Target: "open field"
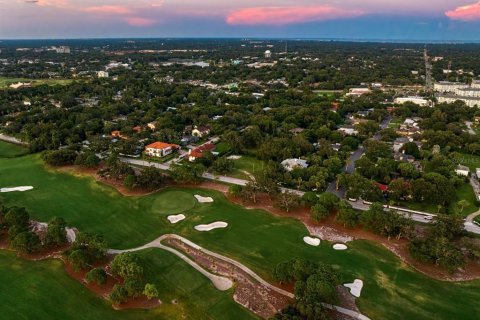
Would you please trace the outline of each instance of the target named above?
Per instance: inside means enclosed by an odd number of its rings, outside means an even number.
[[[0,157],[3,158],[11,158],[20,156],[25,154],[28,153],[28,149],[19,145],[14,144],[5,142],[0,140]]]
[[[10,84],[14,83],[23,82],[27,83],[31,82],[33,86],[44,85],[42,84],[53,85],[66,85],[71,83],[73,81],[70,79],[34,79],[20,78],[16,78],[0,77],[0,89],[4,89],[9,87]]]
[[[362,295],[358,300],[361,312],[374,319],[476,319],[480,311],[480,281],[457,283],[436,281],[411,269],[390,252],[381,246],[368,241],[357,241],[349,243],[349,250],[336,252],[326,240],[317,247],[307,246],[301,238],[309,234],[302,223],[294,219],[276,217],[262,210],[249,210],[231,203],[220,193],[208,190],[172,188],[144,197],[123,197],[115,190],[86,177],[76,177],[69,174],[45,170],[37,154],[14,159],[0,159],[0,186],[33,185],[35,189],[22,193],[8,193],[0,195],[0,199],[8,205],[21,205],[27,208],[35,219],[45,221],[55,216],[60,216],[81,230],[103,234],[111,247],[119,249],[138,246],[148,242],[165,233],[175,233],[186,237],[204,247],[240,261],[267,279],[271,281],[271,270],[278,262],[295,257],[301,257],[330,264],[339,269],[343,282],[350,282],[356,278],[363,279],[365,284]],[[152,250],[141,253],[147,262],[148,276],[160,286],[173,279],[172,270],[179,268],[174,261],[170,265],[162,253]],[[212,293],[202,309],[213,319],[243,319],[242,310],[232,306],[233,300],[223,300],[223,295]],[[199,285],[197,290],[183,290],[179,282],[178,294],[194,304],[202,304],[204,300],[196,298],[207,289]],[[223,221],[230,223],[227,228],[206,232],[194,231],[194,225]],[[196,194],[213,197],[214,203],[183,206],[187,198]],[[186,219],[173,226],[168,222],[165,213],[169,210],[176,211],[185,210]],[[218,299],[220,307],[211,307],[213,299]],[[52,281],[48,273],[44,272],[45,282]],[[158,307],[161,311],[168,305]],[[191,280],[195,284],[200,280]]]

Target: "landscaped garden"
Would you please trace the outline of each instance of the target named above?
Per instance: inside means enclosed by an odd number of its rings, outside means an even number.
[[[475,319],[480,312],[480,281],[457,283],[437,281],[413,270],[385,248],[370,241],[350,241],[347,251],[335,251],[326,240],[317,247],[308,246],[301,239],[309,233],[303,224],[294,219],[277,217],[262,210],[249,210],[231,203],[219,192],[204,189],[186,188],[169,188],[150,195],[125,197],[112,188],[97,182],[93,179],[45,168],[38,154],[12,159],[0,159],[0,187],[33,186],[33,191],[1,193],[0,198],[7,205],[25,206],[35,220],[47,221],[56,216],[63,217],[68,223],[80,230],[104,235],[110,247],[119,249],[139,246],[167,233],[175,233],[186,237],[204,247],[242,262],[267,280],[272,281],[272,269],[277,263],[297,256],[329,264],[339,270],[343,282],[351,282],[356,278],[363,279],[365,286],[357,303],[362,313],[374,319]],[[27,317],[33,313],[27,306],[45,315],[53,306],[54,301],[66,301],[66,307],[59,307],[54,311],[69,316],[76,307],[82,312],[91,312],[90,318],[135,317],[147,318],[155,316],[168,319],[183,313],[188,317],[222,319],[244,319],[253,316],[234,303],[230,292],[218,292],[206,279],[171,254],[154,248],[139,253],[146,262],[146,272],[149,282],[154,282],[160,290],[160,299],[166,303],[151,311],[114,311],[106,304],[64,273],[58,261],[33,262],[25,261],[2,252],[0,258],[4,265],[1,279],[2,293],[0,305],[13,305],[13,297],[25,303],[25,308],[18,308],[17,318]],[[215,221],[226,221],[229,227],[208,232],[198,232],[193,227],[199,224],[207,224]],[[184,213],[187,219],[173,225],[165,218],[169,214]],[[14,294],[7,291],[16,279],[30,280],[31,285],[19,284]],[[194,195],[214,198],[214,203],[198,203]],[[173,299],[179,299],[177,307],[169,303]],[[85,311],[84,305],[95,306]]]

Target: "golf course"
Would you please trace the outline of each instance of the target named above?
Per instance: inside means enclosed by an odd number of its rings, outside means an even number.
[[[276,264],[291,258],[300,257],[329,264],[338,269],[344,284],[358,278],[364,281],[362,296],[356,300],[360,311],[372,319],[477,319],[480,312],[480,281],[457,283],[439,281],[417,272],[384,247],[369,241],[355,241],[348,243],[348,250],[338,251],[332,249],[332,243],[323,240],[318,247],[306,245],[302,239],[309,235],[304,225],[296,219],[277,217],[263,210],[250,210],[230,202],[223,194],[213,190],[189,188],[168,188],[146,196],[123,196],[118,191],[87,176],[77,175],[45,167],[39,155],[22,155],[21,148],[0,143],[0,187],[33,186],[30,191],[0,193],[0,199],[7,206],[23,206],[28,210],[33,219],[45,222],[54,217],[63,217],[68,225],[84,231],[103,235],[110,248],[123,249],[138,247],[166,233],[178,234],[208,249],[243,263],[268,281],[273,282],[271,273]],[[233,301],[232,290],[220,292],[203,276],[173,254],[157,249],[149,249],[138,252],[145,264],[147,281],[156,284],[162,304],[155,309],[115,311],[107,302],[96,296],[66,274],[60,260],[30,261],[19,259],[12,252],[0,251],[0,305],[9,319],[33,318],[44,319],[182,319],[256,319],[254,315]],[[193,228],[200,224],[208,224],[216,221],[228,222],[228,228],[199,232]],[[187,218],[175,224],[168,222],[167,215],[183,213]],[[198,203],[194,195],[213,198],[213,203]]]

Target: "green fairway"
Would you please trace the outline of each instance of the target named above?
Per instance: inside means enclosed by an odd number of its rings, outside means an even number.
[[[146,279],[149,283],[155,283],[158,288],[162,306],[153,310],[133,310],[115,311],[108,302],[96,296],[87,289],[65,273],[62,262],[57,260],[39,261],[28,261],[15,257],[13,253],[0,250],[0,306],[3,310],[1,319],[155,319],[183,319],[183,313],[189,319],[211,319],[211,314],[216,319],[221,319],[221,315],[228,309],[229,319],[255,319],[255,317],[231,299],[232,292],[220,292],[214,288],[210,281],[172,254],[156,249],[151,249],[139,253],[144,263]]]
[[[0,140],[0,158],[11,158],[20,156],[25,154],[28,153],[28,149],[22,146],[10,143],[5,142]]]
[[[161,193],[157,196],[153,202],[152,207],[152,212],[157,213],[163,215],[167,215],[181,213],[193,208],[195,205],[196,200],[192,195],[186,192],[180,191],[167,191]]]
[[[212,190],[171,188],[143,197],[123,197],[116,190],[96,182],[90,178],[79,178],[69,174],[45,170],[37,154],[14,159],[0,159],[0,185],[18,186],[32,185],[35,189],[25,192],[2,193],[0,197],[7,205],[24,205],[36,220],[46,221],[55,216],[61,216],[70,224],[81,230],[103,234],[112,248],[126,248],[142,245],[165,233],[177,233],[209,249],[238,260],[251,268],[267,279],[271,281],[271,270],[278,262],[295,257],[301,257],[330,264],[338,268],[344,282],[351,282],[356,278],[364,279],[364,289],[358,303],[362,312],[375,319],[476,319],[480,311],[480,282],[456,283],[437,281],[420,274],[404,264],[392,253],[380,246],[368,241],[350,242],[348,251],[334,251],[329,242],[323,241],[319,247],[307,246],[302,239],[309,232],[298,220],[276,217],[262,210],[249,210],[229,202],[221,193]],[[172,270],[179,268],[177,263],[169,264],[166,257],[150,251],[142,253],[148,263],[148,271],[159,286],[169,279],[179,286],[179,294],[192,303],[196,303],[198,295],[206,290],[201,286],[196,290],[198,280],[188,280],[187,288],[179,281],[188,275],[182,275],[177,282]],[[242,319],[242,313],[231,305],[232,300],[222,299],[223,295],[217,295],[206,302],[203,310],[214,319]],[[208,232],[198,232],[193,229],[196,224],[224,221],[230,225],[225,229],[218,229]],[[172,226],[166,219],[167,210],[185,210],[187,219]],[[214,202],[205,204],[195,203],[189,210],[184,203],[195,194],[213,197]],[[218,299],[220,307],[212,307],[213,299]],[[156,273],[156,266],[163,267],[165,271]],[[163,212],[155,211],[158,207],[162,207]],[[170,201],[183,203],[174,205]]]
[[[27,261],[17,257],[12,252],[0,251],[0,307],[2,311],[0,318],[5,320],[30,319],[73,319],[77,320],[106,319],[171,319],[159,309],[148,312],[140,310],[120,311],[115,311],[108,302],[96,296],[75,280],[70,278],[64,271],[63,263],[58,260],[36,261]]]

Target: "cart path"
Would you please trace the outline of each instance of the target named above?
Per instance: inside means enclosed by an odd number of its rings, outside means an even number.
[[[188,257],[175,249],[164,245],[160,242],[167,239],[173,239],[178,240],[191,247],[213,257],[236,266],[264,286],[293,300],[294,294],[277,287],[264,280],[253,271],[237,261],[219,254],[206,249],[181,236],[174,234],[166,234],[159,237],[151,242],[136,248],[121,250],[109,249],[108,254],[118,254],[128,252],[133,252],[151,248],[157,248],[165,250],[176,255],[212,281],[216,288],[223,291],[229,289],[233,286],[233,282],[228,278],[215,275],[207,271]],[[356,311],[329,304],[323,303],[323,306],[327,308],[349,316],[355,319],[366,320],[370,319],[368,317]]]

